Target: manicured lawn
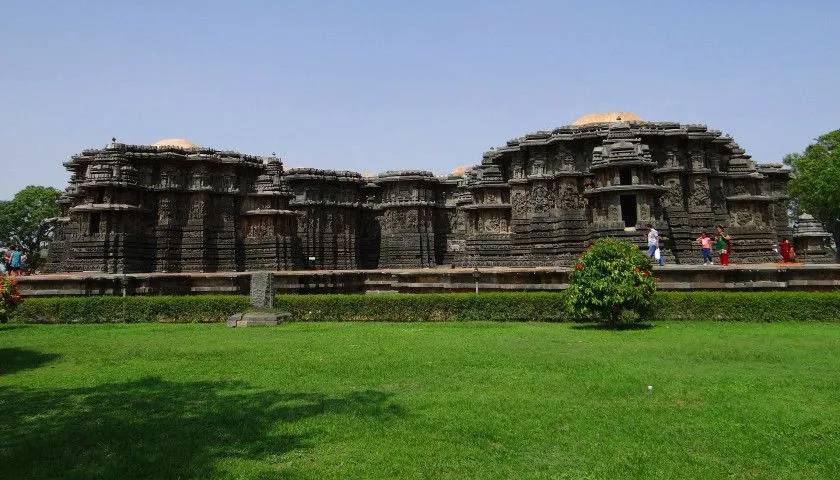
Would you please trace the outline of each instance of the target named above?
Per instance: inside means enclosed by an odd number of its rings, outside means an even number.
[[[609,331],[546,323],[290,324],[274,328],[230,329],[220,325],[65,325],[0,327],[0,478],[158,478],[317,478],[518,478],[759,479],[840,478],[840,323],[786,323],[660,322],[648,330]]]

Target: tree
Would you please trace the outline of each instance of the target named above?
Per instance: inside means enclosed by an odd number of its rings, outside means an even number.
[[[783,161],[792,167],[792,177],[788,188],[796,209],[809,213],[822,222],[827,230],[832,234],[836,248],[836,252],[840,261],[840,234],[840,129],[820,136],[801,153],[788,154]]]
[[[52,187],[34,186],[29,186],[15,194],[12,200],[0,202],[0,241],[6,244],[20,244],[32,252],[30,263],[33,264],[37,262],[37,253],[43,242],[47,240],[51,229],[49,224],[45,221],[58,215],[59,211],[57,201],[62,192]]]

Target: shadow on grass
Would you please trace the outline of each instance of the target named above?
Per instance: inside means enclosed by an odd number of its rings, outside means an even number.
[[[653,325],[646,323],[620,323],[616,324],[598,323],[586,323],[584,324],[576,324],[571,327],[572,329],[581,330],[601,330],[616,331],[639,330],[647,330],[653,328]]]
[[[0,391],[0,478],[15,479],[38,478],[132,479],[147,478],[208,478],[218,474],[238,476],[235,472],[222,472],[217,461],[224,460],[223,471],[240,459],[257,478],[289,478],[294,472],[282,471],[280,456],[296,449],[307,448],[307,435],[290,433],[290,424],[309,418],[325,415],[388,418],[402,416],[403,409],[391,401],[391,394],[368,390],[333,396],[320,394],[255,390],[239,382],[209,382],[175,383],[155,377],[137,381],[107,384],[89,388],[38,390],[4,387]],[[247,460],[265,461],[262,465]]]
[[[23,324],[10,324],[6,323],[8,324],[0,324],[0,333],[7,331],[15,330],[25,328],[31,328],[31,325]]]
[[[58,354],[44,353],[23,348],[10,347],[8,348],[0,348],[0,375],[4,375],[13,373],[27,369],[37,368],[60,357]]]

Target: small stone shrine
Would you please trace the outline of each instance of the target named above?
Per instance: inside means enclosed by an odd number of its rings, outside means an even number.
[[[809,263],[832,263],[836,261],[836,256],[830,245],[831,241],[831,236],[815,218],[809,214],[801,214],[797,219],[794,225],[792,234],[794,247],[798,261]]]
[[[774,248],[784,237],[792,237],[802,260],[822,261],[831,255],[824,232],[817,237],[812,219],[800,217],[794,232],[789,225],[785,187],[790,171],[779,164],[756,164],[732,138],[701,125],[643,121],[633,113],[588,114],[569,125],[516,138],[484,154],[480,164],[442,179],[426,171],[389,171],[377,176],[307,168],[284,170],[281,159],[203,148],[184,140],[165,140],[149,146],[113,142],[103,148],[82,151],[65,164],[71,180],[60,202],[61,213],[45,270],[51,272],[189,272],[432,267],[439,265],[473,266],[566,266],[597,237],[618,237],[646,245],[645,225],[651,223],[662,233],[664,254],[673,263],[698,263],[700,259],[695,238],[721,224],[733,238],[733,263],[775,262]]]

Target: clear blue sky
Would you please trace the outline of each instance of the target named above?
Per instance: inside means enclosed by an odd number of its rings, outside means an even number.
[[[484,150],[527,132],[564,125],[586,112],[632,110],[645,119],[704,123],[732,134],[759,162],[779,161],[787,152],[801,150],[816,135],[840,127],[840,2],[739,1],[667,2],[622,1],[540,2],[238,2],[0,1],[0,198],[7,198],[26,183],[64,186],[67,176],[60,163],[83,148],[104,146],[113,135],[125,143],[151,143],[161,138],[185,137],[201,145],[259,154],[278,153],[287,165],[375,172],[397,168],[424,168],[443,174],[459,164],[476,163]]]

